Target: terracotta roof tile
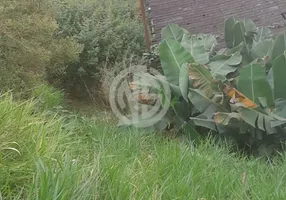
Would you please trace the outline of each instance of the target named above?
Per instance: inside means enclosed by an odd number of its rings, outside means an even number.
[[[250,18],[259,26],[266,26],[271,28],[274,33],[280,32],[284,29],[286,20],[283,18],[282,13],[286,12],[286,0],[210,0],[149,0],[149,5],[151,8],[151,17],[153,21],[156,35],[155,41],[159,41],[161,29],[170,23],[175,23],[187,29],[192,33],[211,33],[221,35],[223,35],[224,25],[224,20],[233,15],[242,18]]]

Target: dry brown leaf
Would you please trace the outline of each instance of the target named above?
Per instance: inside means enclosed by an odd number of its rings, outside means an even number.
[[[135,98],[138,103],[151,105],[152,104],[156,101],[156,98],[155,98],[149,94],[147,93],[140,93],[138,94],[137,94]]]
[[[245,185],[246,181],[246,172],[243,172],[241,181],[242,185]]]
[[[245,107],[248,108],[254,108],[258,106],[253,102],[253,101],[249,99],[244,95],[240,92],[234,88],[226,85],[225,86],[223,90],[223,91],[225,95],[231,98],[229,102],[233,104],[240,103]]]

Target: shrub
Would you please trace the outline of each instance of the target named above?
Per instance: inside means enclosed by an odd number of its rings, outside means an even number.
[[[203,127],[205,131],[227,136],[250,147],[255,155],[268,155],[274,152],[274,148],[281,148],[280,144],[286,140],[285,117],[286,98],[284,77],[286,73],[285,37],[284,33],[273,38],[270,29],[262,27],[258,28],[252,21],[247,19],[242,21],[232,17],[225,21],[225,36],[226,48],[215,51],[216,40],[214,36],[201,34],[193,36],[173,23],[162,30],[163,41],[159,44],[159,54],[163,71],[165,76],[161,78],[153,76],[154,80],[167,83],[172,90],[171,103],[168,114],[160,121],[152,126],[153,130],[164,129],[173,123],[176,128],[183,130],[195,130],[199,127]],[[144,77],[142,82],[135,82],[140,90],[140,84],[144,85]],[[158,94],[158,89],[151,85],[151,90]],[[197,137],[201,135],[200,131],[193,136]],[[145,123],[140,120],[133,123]]]
[[[0,66],[1,70],[0,81],[0,87],[2,91],[13,89],[18,92],[23,92],[40,83],[45,82],[50,75],[58,71],[63,71],[68,63],[77,59],[79,51],[79,47],[74,40],[67,37],[62,39],[56,38],[54,34],[57,29],[57,24],[53,16],[53,12],[50,1],[38,0],[16,0],[10,1],[0,0]]]
[[[115,0],[108,0],[104,1],[98,0],[89,0],[84,2],[76,0],[62,0],[60,8],[58,10],[57,21],[59,25],[58,35],[62,38],[70,37],[70,36],[74,37],[79,44],[83,45],[83,51],[81,52],[79,61],[69,65],[66,71],[66,80],[73,90],[76,87],[80,87],[79,91],[80,93],[87,88],[91,89],[94,85],[99,84],[100,72],[105,68],[114,68],[120,63],[124,61],[132,55],[141,57],[143,51],[144,39],[143,30],[141,23],[137,17],[137,13],[135,1],[131,0],[130,1],[126,0],[121,1]]]

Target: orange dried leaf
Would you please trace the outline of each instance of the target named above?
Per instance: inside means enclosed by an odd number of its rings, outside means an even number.
[[[225,119],[221,117],[220,113],[215,113],[214,117],[215,123],[219,124]]]
[[[234,88],[226,85],[225,86],[223,90],[226,96],[227,96],[231,98],[230,103],[241,103],[244,107],[249,108],[254,108],[258,106],[253,102],[253,101],[249,99],[244,95],[240,92]]]
[[[255,104],[255,103],[248,99],[243,99],[241,103],[247,108],[254,108],[258,106]]]
[[[191,72],[188,73],[190,79],[198,79],[198,78],[195,73]]]
[[[135,98],[137,102],[144,104],[150,104],[154,103],[156,99],[154,98],[149,94],[143,93],[139,93],[141,94],[137,94]]]

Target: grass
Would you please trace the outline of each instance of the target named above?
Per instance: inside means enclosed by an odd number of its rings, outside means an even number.
[[[15,102],[9,94],[1,96],[0,105],[0,125],[1,129],[0,140],[0,199],[57,199],[61,200],[78,199],[123,199],[155,199],[192,199],[196,200],[225,199],[237,200],[252,199],[286,199],[286,173],[285,169],[286,161],[283,156],[271,164],[254,158],[248,159],[230,152],[228,145],[215,145],[210,138],[195,147],[190,143],[183,143],[178,140],[169,140],[158,134],[147,134],[134,130],[119,130],[100,115],[89,117],[84,117],[61,109],[54,111],[45,104],[45,110],[38,111],[35,107],[39,106],[38,98],[22,102]],[[54,93],[53,102],[59,102],[62,97],[59,93]],[[45,102],[42,98],[49,95],[39,95],[41,102]]]

